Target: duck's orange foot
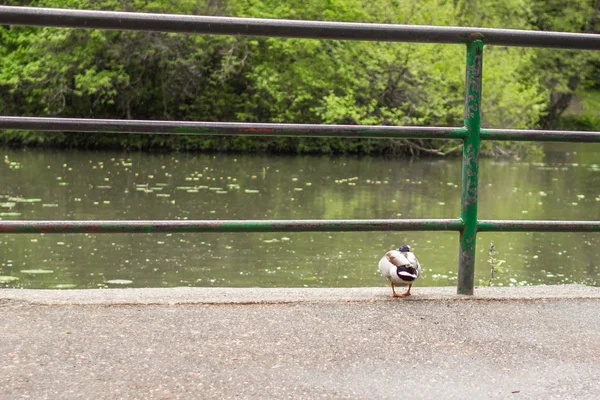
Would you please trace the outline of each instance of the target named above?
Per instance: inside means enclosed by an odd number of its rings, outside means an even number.
[[[395,291],[395,287],[393,283],[391,284],[392,290],[392,297],[397,297],[402,298],[407,297],[411,295],[410,291],[412,287],[412,284],[409,285],[407,290],[405,293],[397,294]]]

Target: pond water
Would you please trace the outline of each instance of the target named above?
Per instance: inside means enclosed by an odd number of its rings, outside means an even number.
[[[0,219],[88,220],[93,219],[277,219],[402,218],[457,218],[460,207],[461,159],[402,159],[375,157],[296,156],[69,151],[2,148]],[[357,233],[276,233],[92,234],[1,235],[0,287],[56,288],[216,286],[238,287],[341,287],[385,285],[377,269],[378,260],[387,250],[409,243],[425,267],[418,286],[444,286],[457,284],[458,232],[365,232]],[[547,144],[541,162],[500,161],[485,158],[481,161],[479,218],[486,219],[600,220],[600,145]],[[573,283],[596,285],[600,282],[600,233],[487,233],[478,235],[476,284],[487,286],[490,274],[489,247],[494,242],[497,270],[492,286]]]

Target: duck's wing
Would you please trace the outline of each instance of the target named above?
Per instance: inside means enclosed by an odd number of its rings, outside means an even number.
[[[386,253],[381,259],[379,263],[379,269],[381,274],[385,279],[390,280],[397,275],[397,267],[404,265],[410,265],[409,261],[403,254],[395,250],[393,250]]]
[[[400,251],[394,250],[390,250],[392,251],[388,251],[384,257],[385,258],[393,265],[397,267],[400,266],[407,266],[411,264],[410,260],[402,253]]]
[[[411,267],[416,269],[418,275],[421,271],[421,265],[418,260],[414,253],[410,252],[405,252],[407,253],[403,253],[403,254],[409,263]]]

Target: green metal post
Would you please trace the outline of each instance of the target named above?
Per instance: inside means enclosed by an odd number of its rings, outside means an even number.
[[[460,232],[459,264],[457,294],[473,295],[474,290],[474,275],[476,248],[478,185],[480,134],[481,109],[482,68],[483,54],[483,41],[478,38],[474,38],[467,44],[466,71],[465,125],[468,135],[464,141],[463,152],[462,177],[461,218],[464,223],[464,227]]]

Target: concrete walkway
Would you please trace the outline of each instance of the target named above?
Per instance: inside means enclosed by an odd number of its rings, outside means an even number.
[[[600,288],[577,286],[478,289],[475,297],[456,296],[453,288],[414,288],[414,296],[406,299],[390,299],[387,288],[322,289],[214,289],[203,288],[80,290],[0,290],[0,399],[202,399],[206,398],[267,399],[488,399],[600,399]]]

